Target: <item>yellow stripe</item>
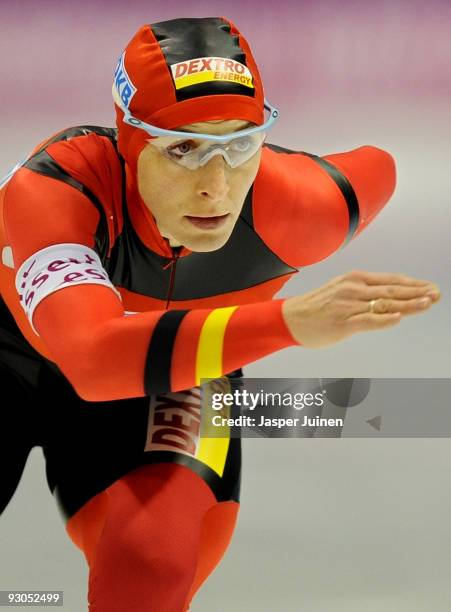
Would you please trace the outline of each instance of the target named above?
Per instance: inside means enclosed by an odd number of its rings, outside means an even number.
[[[221,71],[202,71],[202,72],[186,75],[175,79],[175,85],[177,90],[191,85],[211,81],[227,81],[233,83],[238,83],[246,86],[250,88],[254,88],[251,77],[247,77],[247,75],[243,75],[247,79],[245,83],[240,80],[230,80],[223,75],[228,74]]]
[[[230,306],[232,307],[218,308],[213,310],[207,317],[202,327],[199,339],[196,360],[196,385],[200,385],[200,378],[209,379],[219,378],[223,375],[222,366],[223,342],[227,324],[231,316],[238,306]]]
[[[199,338],[196,362],[196,385],[201,385],[200,379],[213,379],[222,378],[229,384],[227,380],[223,375],[223,365],[222,361],[224,336],[228,321],[238,306],[214,309],[207,317],[203,325]],[[196,458],[205,463],[220,476],[222,476],[229,446],[229,427],[221,428],[221,432],[225,437],[210,438],[201,436]],[[207,405],[203,402],[202,410],[207,409],[207,421],[211,416],[211,401],[212,383],[203,380],[202,384]]]

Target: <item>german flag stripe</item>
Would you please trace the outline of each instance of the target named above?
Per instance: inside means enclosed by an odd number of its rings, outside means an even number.
[[[195,315],[191,310],[171,310],[164,313],[160,318],[153,331],[147,354],[144,377],[145,394],[166,393],[173,388],[172,382],[175,378],[174,368],[180,368],[184,370],[191,371],[185,385],[187,388],[193,384],[188,382],[194,374],[195,385],[199,386],[202,379],[213,379],[223,377],[223,346],[226,329],[230,318],[239,306],[212,309],[206,316],[202,312],[203,320],[200,325],[196,325],[196,336],[190,340],[181,326],[184,319],[189,313]],[[179,333],[188,343],[183,347],[178,339]],[[195,368],[194,372],[190,367],[193,356],[195,361]],[[180,381],[178,377],[176,387],[180,386]],[[185,358],[181,364],[181,357]]]

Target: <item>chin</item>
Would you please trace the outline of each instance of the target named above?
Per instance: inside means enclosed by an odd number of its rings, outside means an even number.
[[[223,247],[228,241],[230,237],[231,232],[228,232],[219,236],[207,235],[207,232],[205,232],[205,236],[194,237],[190,237],[190,239],[186,239],[182,244],[192,251],[195,252],[209,252],[217,250]]]

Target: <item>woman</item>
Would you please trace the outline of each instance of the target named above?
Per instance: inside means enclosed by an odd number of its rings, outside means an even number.
[[[279,113],[265,100],[260,76],[248,44],[234,24],[224,18],[174,19],[141,27],[118,60],[113,87],[118,129],[82,125],[58,133],[42,143],[4,179],[1,191],[0,252],[1,325],[0,376],[9,403],[2,413],[2,430],[17,432],[1,447],[1,512],[15,491],[31,447],[43,446],[49,486],[57,500],[70,538],[85,554],[89,567],[89,609],[93,612],[186,611],[196,591],[218,564],[230,542],[239,509],[241,448],[239,438],[210,439],[200,436],[202,394],[201,379],[220,378],[224,389],[241,385],[243,366],[290,345],[317,348],[339,342],[355,332],[388,328],[407,315],[421,312],[440,298],[434,284],[398,274],[352,271],[303,296],[274,300],[274,296],[300,267],[321,261],[358,235],[387,203],[395,187],[394,161],[387,152],[368,146],[322,158],[264,143],[266,134]]]

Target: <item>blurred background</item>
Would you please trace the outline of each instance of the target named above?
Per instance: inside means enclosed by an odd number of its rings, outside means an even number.
[[[52,0],[0,1],[0,74],[2,85],[2,112],[0,122],[0,177],[5,174],[41,140],[66,126],[84,124],[111,126],[114,120],[110,90],[115,66],[122,49],[140,25],[178,17],[226,16],[237,24],[251,44],[265,83],[266,96],[282,113],[268,141],[321,155],[371,144],[387,150],[397,159],[398,187],[390,203],[357,239],[324,262],[303,269],[279,296],[302,294],[353,268],[404,273],[437,282],[442,291],[442,302],[420,316],[406,318],[394,329],[354,336],[345,342],[322,350],[290,348],[244,368],[250,377],[449,378],[450,322],[451,138],[451,3],[445,0],[384,0],[366,4],[352,0],[246,2],[242,0],[181,2],[96,0],[74,3]],[[451,609],[450,446],[448,439],[380,439],[245,440],[241,512],[234,538],[225,558],[193,602],[192,612],[258,611],[355,612],[444,612]],[[82,555],[67,538],[55,504],[46,487],[42,450],[33,448],[17,493],[0,519],[0,589],[64,589],[66,611],[86,611],[87,570]]]

